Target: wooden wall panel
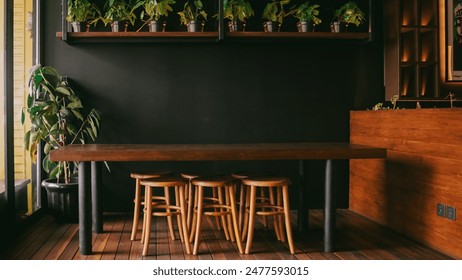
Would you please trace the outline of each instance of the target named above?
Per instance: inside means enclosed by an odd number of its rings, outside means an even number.
[[[388,148],[387,159],[366,161],[350,160],[350,209],[379,223],[387,226],[407,236],[456,258],[462,259],[462,213],[461,211],[455,221],[437,216],[436,207],[437,203],[453,206],[458,212],[462,210],[462,125],[462,109],[410,109],[412,110],[376,111],[350,111],[350,143],[380,146]]]

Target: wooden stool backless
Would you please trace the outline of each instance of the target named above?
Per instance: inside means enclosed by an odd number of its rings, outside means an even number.
[[[144,199],[142,187],[140,181],[144,179],[157,178],[163,176],[171,175],[173,173],[166,171],[161,171],[157,172],[148,172],[138,173],[134,172],[130,174],[130,177],[135,179],[135,189],[134,208],[133,227],[132,225],[131,239],[133,242],[136,238],[136,235],[138,230],[140,210],[142,205],[144,205]],[[166,198],[158,196],[159,197],[153,197],[153,202],[165,203]],[[143,226],[145,221],[145,219],[143,216]]]
[[[193,214],[194,200],[194,190],[192,187],[191,181],[196,178],[201,177],[207,177],[211,176],[210,174],[201,172],[182,172],[180,176],[189,180],[189,184],[185,192],[185,197],[187,205],[187,222],[188,230],[191,231],[191,226]],[[217,202],[218,200],[217,196],[216,189],[213,189],[212,194],[209,196],[204,196],[204,200],[213,201]],[[216,219],[216,225],[219,230],[220,228],[220,223],[218,217]]]
[[[250,177],[242,180],[242,181],[246,188],[246,213],[244,221],[243,234],[242,239],[248,238],[247,239],[245,250],[245,254],[249,254],[252,244],[254,231],[255,219],[255,215],[266,216],[273,216],[276,235],[279,241],[285,242],[285,238],[283,228],[282,218],[284,218],[286,233],[290,251],[291,254],[294,254],[294,249],[290,219],[290,215],[289,194],[288,187],[291,183],[289,179],[281,177]],[[261,188],[266,188],[269,192],[270,203],[259,203],[257,199],[257,190]]]
[[[193,254],[197,255],[199,247],[201,231],[202,217],[203,215],[210,216],[221,217],[222,227],[227,240],[236,241],[240,253],[243,253],[242,243],[238,227],[238,216],[235,193],[235,180],[229,176],[216,176],[212,177],[199,177],[191,181],[192,185],[195,190],[195,200],[194,211],[190,241],[194,240]],[[218,201],[204,201],[204,193],[205,189],[216,189]]]
[[[152,216],[159,216],[167,217],[176,216],[177,218],[179,235],[185,246],[187,254],[191,253],[186,222],[186,212],[185,197],[184,193],[185,189],[188,185],[188,180],[183,178],[167,177],[161,177],[157,178],[142,180],[141,185],[145,186],[145,213],[146,221],[144,231],[144,243],[142,255],[147,256],[150,239],[152,220]],[[163,189],[164,195],[167,199],[165,204],[160,204],[150,203],[154,188]],[[169,193],[171,188],[173,188],[175,195],[175,204],[171,204]],[[169,225],[170,234],[172,240],[175,240],[175,236],[173,230],[173,226]]]
[[[256,177],[265,175],[266,174],[260,172],[244,171],[235,171],[231,173],[232,177],[240,181],[239,190],[239,199],[238,203],[239,215],[238,220],[239,230],[242,231],[243,223],[243,219],[245,212],[245,188],[243,185],[242,180],[247,178],[250,177]],[[264,201],[269,201],[269,198],[267,198],[263,188],[258,198],[257,196],[257,200]],[[263,223],[265,227],[266,229],[267,227],[267,221],[266,217],[263,217]]]

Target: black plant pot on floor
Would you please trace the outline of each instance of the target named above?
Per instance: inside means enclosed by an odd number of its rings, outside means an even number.
[[[62,183],[57,183],[57,179],[49,179],[42,181],[42,186],[47,190],[48,209],[54,218],[56,222],[63,223],[78,223],[78,178],[71,178],[71,180],[68,184]]]

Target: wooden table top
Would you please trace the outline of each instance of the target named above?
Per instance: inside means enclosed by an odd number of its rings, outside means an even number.
[[[69,145],[50,152],[50,158],[54,161],[197,161],[220,160],[299,160],[322,159],[348,159],[371,158],[386,158],[386,148],[366,146],[339,142],[328,142],[322,143],[308,142],[306,143],[256,143],[234,144],[99,144]]]

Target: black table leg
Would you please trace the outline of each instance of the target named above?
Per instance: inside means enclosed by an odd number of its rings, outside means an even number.
[[[78,192],[79,200],[79,246],[81,255],[88,255],[92,254],[92,245],[91,210],[92,212],[91,205],[91,169],[90,162],[79,162],[79,171],[78,175],[79,179],[79,194]]]
[[[299,194],[298,201],[298,219],[297,223],[299,232],[301,232],[306,231],[309,227],[309,217],[308,213],[309,209],[306,197],[306,189],[305,191],[306,186],[304,170],[304,161],[300,159],[299,163],[298,172],[299,176],[298,181],[298,196]]]
[[[103,217],[102,213],[101,190],[101,176],[102,162],[91,162],[91,183],[92,205],[92,228],[93,232],[98,233],[103,233]]]
[[[335,196],[333,180],[333,160],[327,160],[325,168],[325,198],[324,221],[324,252],[329,253],[333,252],[334,248],[334,235],[336,223],[336,215]]]

